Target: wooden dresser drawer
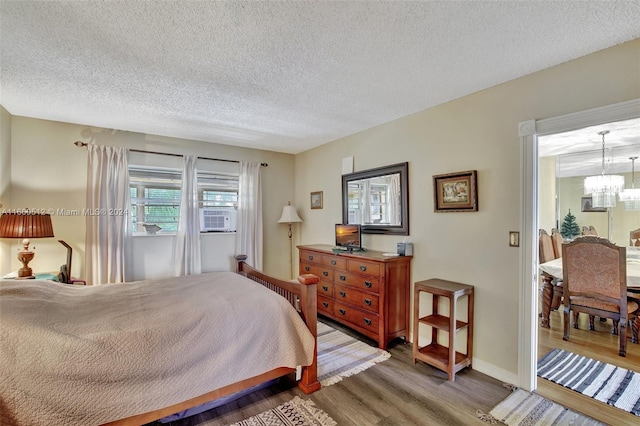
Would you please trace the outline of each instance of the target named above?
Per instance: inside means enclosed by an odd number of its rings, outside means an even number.
[[[379,300],[378,296],[376,295],[359,290],[351,287],[335,284],[333,296],[336,300],[336,301],[345,303],[376,313],[378,312]]]
[[[318,265],[306,263],[301,263],[301,269],[300,273],[307,274],[313,274],[324,280],[333,280],[334,276],[334,271],[328,268],[321,265]]]
[[[334,300],[320,295],[317,295],[317,309],[319,313],[324,314],[328,316],[333,316],[334,306]]]
[[[332,282],[328,282],[321,279],[317,286],[317,292],[318,296],[323,296],[333,298],[334,296],[334,285]]]
[[[338,256],[325,256],[327,255],[323,256],[322,261],[323,265],[328,266],[332,268],[343,270],[347,269],[346,263],[347,265],[347,260]]]
[[[369,275],[378,276],[380,275],[380,263],[362,260],[349,259],[347,263],[347,270],[350,272]]]
[[[356,288],[361,289],[367,290],[375,293],[379,293],[380,285],[379,278],[357,274],[341,271],[335,271],[334,282],[338,284],[348,285]]]
[[[360,310],[345,304],[340,303],[336,301],[334,307],[334,314],[337,319],[346,321],[361,328],[363,328],[374,333],[378,333],[378,315],[374,313]]]
[[[321,266],[322,262],[323,255],[313,252],[312,252],[301,250],[300,253],[300,261],[302,262],[319,264]]]

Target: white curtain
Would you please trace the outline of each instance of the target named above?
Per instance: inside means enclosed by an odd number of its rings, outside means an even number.
[[[400,195],[400,177],[398,173],[390,176],[390,181],[388,186],[389,190],[387,200],[389,208],[389,223],[392,225],[401,225],[400,204],[401,204]]]
[[[262,270],[263,252],[262,198],[261,195],[260,163],[252,163],[240,162],[240,169],[238,199],[238,228],[236,234],[236,254],[244,254],[248,256],[247,263],[258,269]]]
[[[199,217],[198,183],[197,160],[197,156],[187,155],[184,158],[182,178],[180,207],[177,233],[175,241],[173,257],[174,273],[176,276],[197,274],[201,273],[201,247]]]
[[[372,223],[371,214],[370,183],[369,179],[367,179],[362,181],[361,199],[362,203],[362,223],[367,224]]]
[[[88,284],[120,283],[125,281],[125,253],[130,233],[130,203],[127,149],[120,147],[113,147],[88,144],[88,151],[86,232],[86,277]]]

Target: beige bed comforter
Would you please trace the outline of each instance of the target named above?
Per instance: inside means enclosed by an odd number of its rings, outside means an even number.
[[[99,424],[172,405],[224,386],[282,366],[291,368],[312,363],[314,339],[296,312],[286,300],[267,289],[235,273],[219,272],[184,277],[88,287],[68,285],[36,280],[0,281],[0,424],[85,425]]]

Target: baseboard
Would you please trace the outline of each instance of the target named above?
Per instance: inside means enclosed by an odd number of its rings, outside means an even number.
[[[498,367],[496,365],[485,362],[474,357],[472,364],[472,368],[477,371],[487,375],[503,382],[517,386],[519,382],[518,375]]]

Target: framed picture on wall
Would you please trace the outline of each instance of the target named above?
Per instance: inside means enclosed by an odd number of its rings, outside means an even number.
[[[318,191],[316,192],[311,192],[310,199],[311,205],[311,209],[322,209],[323,207],[323,193],[322,191]]]
[[[592,197],[590,196],[583,196],[585,197],[581,197],[581,211],[584,212],[607,212],[607,208],[603,207],[593,207],[592,202]]]
[[[433,176],[434,194],[434,212],[473,212],[478,211],[477,182],[477,170],[466,171]]]

